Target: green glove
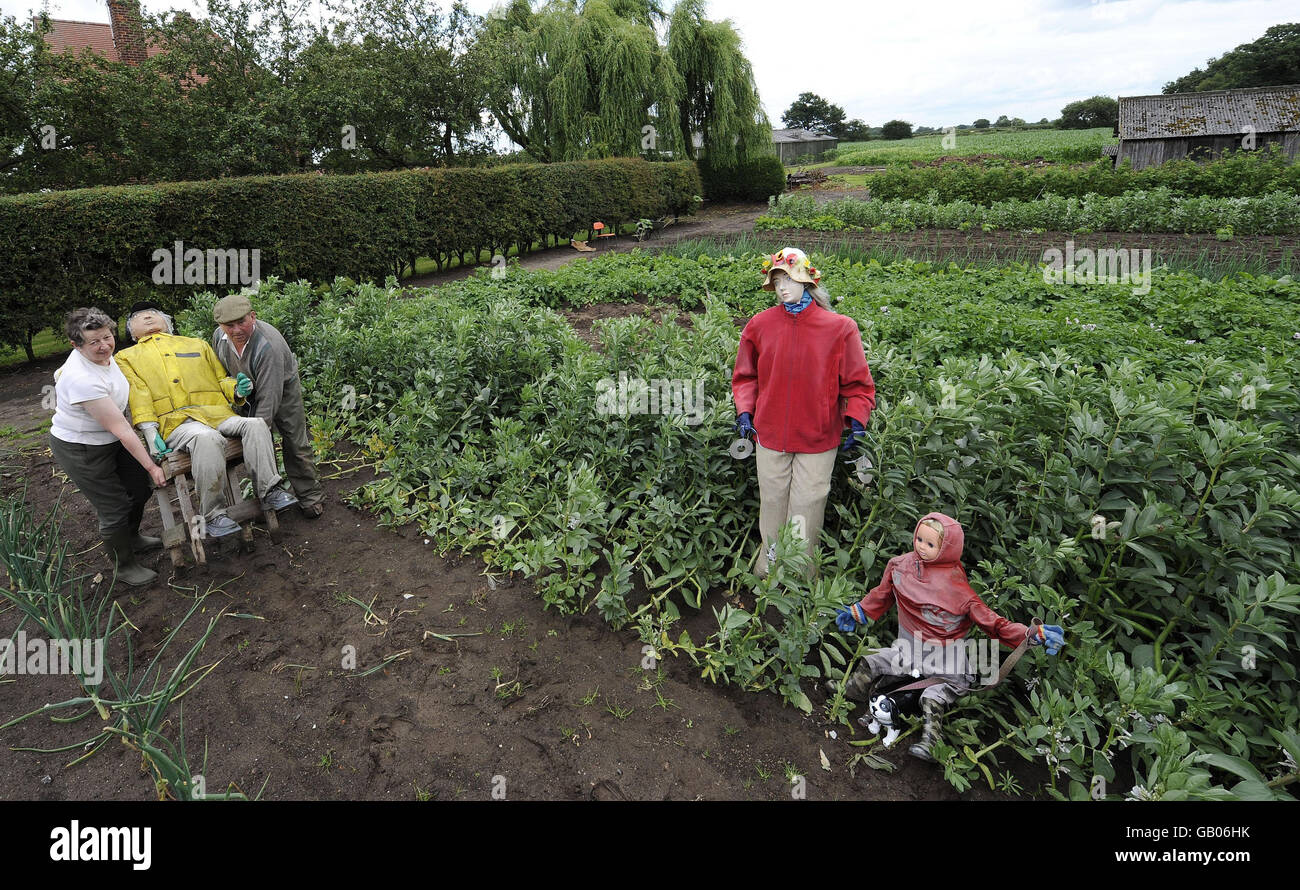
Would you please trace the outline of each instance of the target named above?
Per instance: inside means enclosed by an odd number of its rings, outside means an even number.
[[[140,425],[142,431],[151,456],[161,459],[172,452],[167,445],[159,430],[158,424],[154,422],[147,422]]]
[[[236,375],[235,395],[240,398],[246,397],[253,389],[253,381],[245,374],[241,372]]]

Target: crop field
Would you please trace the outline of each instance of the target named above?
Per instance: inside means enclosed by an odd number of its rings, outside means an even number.
[[[796,228],[827,231],[872,229],[878,231],[908,231],[920,228],[944,228],[962,231],[1007,229],[1072,232],[1155,232],[1216,234],[1226,241],[1237,235],[1295,234],[1300,231],[1300,201],[1292,192],[1276,191],[1261,197],[1220,198],[1177,195],[1166,187],[1111,196],[1090,194],[1081,198],[1050,195],[1028,201],[1012,199],[987,205],[967,201],[863,200],[848,198],[819,204],[809,195],[774,195],[768,214],[756,221],[755,231]]]
[[[839,145],[834,164],[847,166],[904,165],[916,162],[927,162],[950,156],[992,155],[1015,160],[1030,161],[1040,158],[1051,163],[1069,163],[1090,162],[1099,159],[1103,146],[1117,142],[1109,127],[1080,130],[1036,130],[983,132],[975,130],[955,130],[952,135],[934,134],[903,140],[885,140],[843,144]]]
[[[1300,394],[1293,371],[1300,348],[1300,284],[1266,276],[1216,282],[1157,269],[1150,287],[1047,279],[1039,268],[935,269],[926,264],[851,263],[815,255],[840,311],[857,320],[879,392],[868,438],[878,475],[867,484],[837,469],[822,541],[820,579],[808,584],[799,572],[803,558],[783,534],[776,571],[762,582],[750,573],[757,544],[757,492],[751,464],[731,458],[730,374],[742,322],[771,298],[753,287],[758,256],[689,256],[632,252],[544,273],[513,269],[403,296],[394,286],[267,284],[259,312],[297,344],[318,446],[328,455],[344,440],[363,444],[376,475],[350,498],[394,526],[414,522],[439,552],[474,551],[494,578],[529,577],[547,606],[561,614],[595,613],[659,653],[690,664],[703,680],[778,695],[794,708],[843,724],[851,707],[841,694],[825,698],[813,684],[842,678],[868,648],[892,640],[892,619],[851,637],[835,630],[833,610],[877,583],[885,560],[906,548],[915,517],[933,509],[955,515],[968,530],[965,562],[976,590],[1000,613],[1067,625],[1068,658],[1030,653],[1017,682],[963,706],[939,751],[945,777],[957,788],[1004,786],[1009,763],[1028,760],[1048,771],[1050,795],[1086,799],[1094,775],[1118,798],[1271,798],[1285,795],[1273,764],[1298,754],[1296,683],[1300,586],[1287,579],[1300,556],[1292,531],[1300,520]],[[590,340],[579,337],[554,308],[630,300],[669,301],[690,314],[679,323],[630,316],[596,322]],[[680,383],[676,409],[636,398],[640,381]],[[625,380],[634,395],[618,408],[602,398]],[[200,330],[207,307],[201,298],[180,323]]]

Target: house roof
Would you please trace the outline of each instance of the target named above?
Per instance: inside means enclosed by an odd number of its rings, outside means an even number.
[[[44,36],[53,51],[80,53],[83,49],[88,48],[112,61],[121,61],[116,45],[114,44],[111,24],[50,19],[52,30]],[[146,55],[151,58],[161,52],[161,48],[151,42],[146,45]]]
[[[1119,131],[1121,139],[1150,139],[1195,136],[1239,135],[1251,128],[1258,133],[1300,130],[1300,85],[1283,86],[1119,98]]]
[[[821,141],[839,141],[831,136],[817,133],[801,128],[788,128],[784,129],[773,129],[772,134],[773,143],[795,143]]]

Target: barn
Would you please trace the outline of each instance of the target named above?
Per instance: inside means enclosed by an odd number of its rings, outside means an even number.
[[[813,162],[821,161],[826,152],[837,147],[839,141],[834,137],[799,128],[773,129],[772,134],[773,146],[782,164],[786,166],[803,157],[811,157]]]
[[[1119,98],[1118,148],[1115,154],[1117,164],[1128,158],[1134,171],[1184,157],[1206,159],[1221,156],[1224,152],[1279,144],[1288,158],[1294,159],[1300,150],[1300,85],[1291,85],[1177,94],[1164,94]]]

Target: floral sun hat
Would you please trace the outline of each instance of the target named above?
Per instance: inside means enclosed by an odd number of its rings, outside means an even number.
[[[788,246],[779,252],[763,259],[761,269],[764,275],[763,290],[774,290],[772,279],[773,272],[778,270],[786,272],[793,280],[818,287],[821,276],[820,271],[813,267],[810,260],[802,250]]]

